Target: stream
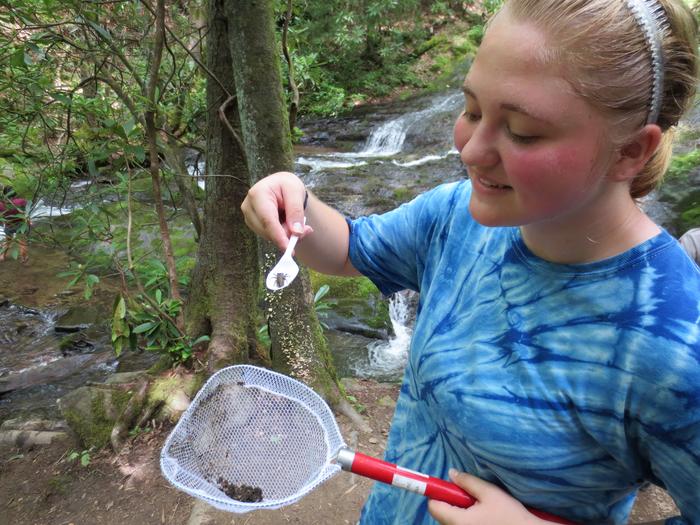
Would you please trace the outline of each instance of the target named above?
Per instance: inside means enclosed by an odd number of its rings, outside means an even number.
[[[323,200],[349,217],[384,212],[438,184],[463,178],[467,175],[452,142],[452,125],[463,104],[461,90],[425,96],[386,105],[360,108],[346,116],[299,123],[305,134],[297,149],[296,170],[307,185]],[[68,306],[59,300],[52,306],[33,307],[29,304],[5,298],[0,293],[0,422],[21,412],[38,413],[46,417],[56,416],[55,400],[68,391],[90,381],[102,381],[116,371],[129,371],[147,366],[154,356],[136,354],[117,361],[110,346],[108,321],[112,295],[105,295],[103,307],[81,312],[78,300]],[[340,375],[391,381],[400,380],[406,361],[417,297],[413,292],[401,292],[388,299],[393,335],[387,339],[377,339],[331,326],[326,332]],[[51,221],[72,211],[71,202],[52,207],[40,201],[31,212],[33,222]],[[666,228],[674,212],[652,196],[643,203],[645,210]],[[50,379],[47,383],[20,389],[11,388],[19,373],[31,378],[34,373]],[[190,164],[190,174],[198,178],[198,184],[203,188],[203,160],[194,158]],[[77,182],[71,189],[72,197],[89,189],[89,182]],[[63,270],[57,264],[56,270],[41,268],[44,280]],[[3,275],[8,279],[9,265],[18,263],[9,261],[0,271],[0,291]],[[32,258],[37,250],[31,247]]]

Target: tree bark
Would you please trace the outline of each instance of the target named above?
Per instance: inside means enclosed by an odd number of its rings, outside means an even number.
[[[240,206],[250,185],[244,153],[231,130],[240,134],[237,104],[229,98],[235,90],[231,58],[228,47],[228,25],[224,15],[222,0],[210,0],[208,7],[208,33],[206,51],[207,66],[219,81],[207,80],[207,111],[206,182],[203,226],[186,309],[187,332],[193,336],[210,333],[211,338],[206,359],[206,369],[212,372],[228,364],[244,362],[256,353],[257,299],[260,276],[257,256],[258,248],[255,236],[245,225]],[[227,102],[224,108],[221,117],[219,110]]]
[[[274,31],[274,16],[272,3],[255,0],[223,0],[229,26],[229,40],[243,140],[251,178],[257,180],[273,172],[293,169],[293,155],[286,109],[283,94],[277,43]],[[313,306],[313,295],[307,271],[302,268],[295,282],[281,292],[266,293],[268,320],[272,342],[271,350],[274,367],[299,379],[310,385],[332,403],[338,399],[338,388],[331,357]],[[270,243],[263,243],[263,266],[267,271],[280,255]]]

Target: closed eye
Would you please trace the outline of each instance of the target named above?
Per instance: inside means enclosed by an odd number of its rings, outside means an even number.
[[[472,122],[477,122],[481,119],[481,115],[476,113],[465,110],[462,114],[462,115],[467,121]]]
[[[537,136],[525,135],[520,135],[515,133],[508,128],[507,129],[507,133],[511,140],[516,143],[521,144],[531,144],[537,141],[541,137]]]

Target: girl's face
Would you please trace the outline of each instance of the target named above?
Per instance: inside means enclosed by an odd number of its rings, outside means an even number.
[[[548,225],[576,227],[596,218],[604,201],[603,197],[611,182],[606,175],[613,157],[613,149],[606,137],[607,124],[602,115],[576,94],[557,70],[556,64],[545,64],[540,60],[546,45],[544,34],[532,26],[512,21],[507,12],[501,12],[492,22],[464,83],[465,110],[454,126],[454,141],[474,185],[469,210],[477,221],[485,225]]]

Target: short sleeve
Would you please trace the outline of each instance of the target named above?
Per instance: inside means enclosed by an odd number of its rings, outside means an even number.
[[[371,279],[383,294],[388,295],[403,289],[420,290],[420,284],[425,263],[432,242],[451,213],[458,194],[464,191],[464,182],[443,185],[423,194],[391,211],[380,215],[372,215],[349,221],[350,233],[349,257],[354,267],[364,275]],[[466,202],[461,200],[462,206]]]

